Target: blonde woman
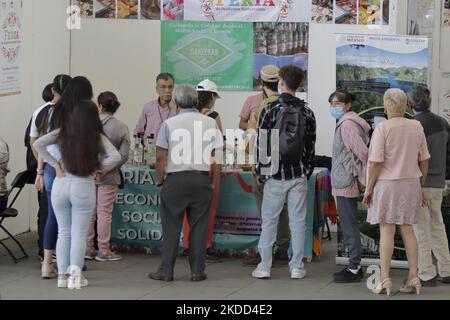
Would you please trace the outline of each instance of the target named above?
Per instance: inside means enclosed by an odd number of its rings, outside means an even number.
[[[389,274],[391,259],[394,247],[394,236],[398,224],[405,246],[409,268],[409,274],[407,280],[400,290],[402,292],[420,294],[421,284],[418,275],[418,246],[412,225],[418,223],[419,219],[420,207],[427,203],[422,190],[427,175],[429,154],[423,128],[418,121],[404,118],[404,114],[407,107],[407,96],[401,89],[388,89],[384,96],[384,107],[388,117],[388,121],[383,122],[375,128],[369,150],[368,177],[368,183],[363,201],[368,207],[367,221],[371,224],[379,224],[380,230],[380,251],[381,281],[373,291],[374,293],[390,295],[392,284]]]

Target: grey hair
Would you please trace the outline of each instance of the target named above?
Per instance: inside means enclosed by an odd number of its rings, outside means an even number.
[[[404,115],[405,112],[407,107],[407,98],[405,93],[402,89],[393,88],[387,90],[384,95],[384,106],[386,110],[390,113],[394,115]]]
[[[417,109],[427,109],[429,108],[431,103],[430,92],[427,88],[419,86],[416,86],[407,92],[407,97],[410,104],[412,108]]]
[[[197,106],[198,102],[198,95],[196,90],[192,85],[186,84],[183,84],[176,86],[173,93],[174,100],[178,107],[186,109],[187,108],[194,108]]]

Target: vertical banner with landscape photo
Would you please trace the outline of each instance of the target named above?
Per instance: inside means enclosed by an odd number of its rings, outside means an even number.
[[[161,18],[161,0],[140,0],[140,19],[156,20],[160,20]]]
[[[0,38],[1,43],[0,62],[0,96],[20,94],[21,90],[20,68],[21,70],[20,60],[22,32],[22,0],[0,0],[0,24],[2,27]]]
[[[305,72],[307,80],[308,58],[309,23],[296,23],[258,22],[254,22],[254,58],[253,81],[253,90],[260,90],[259,74],[262,67],[266,65],[271,64],[281,67],[287,64],[294,64],[301,68]],[[305,79],[302,87],[298,91],[307,91],[307,83]]]
[[[161,29],[161,48],[161,71],[172,73],[178,83],[188,83],[195,85],[207,78],[215,82],[220,90],[237,91],[252,91],[253,51],[253,24],[242,22],[214,22],[176,21],[163,21]]]
[[[337,88],[344,88],[356,94],[356,100],[352,105],[353,110],[358,113],[370,108],[383,107],[383,93],[390,88],[399,88],[406,91],[413,87],[418,85],[427,87],[428,61],[428,38],[423,37],[374,35],[340,34],[336,34],[336,70]]]
[[[439,114],[450,122],[450,72],[442,72],[441,77],[439,81]]]
[[[94,2],[94,6],[95,18],[115,19],[117,14],[117,0],[95,0]]]
[[[435,20],[435,10],[436,0],[408,0],[407,27],[407,31],[408,35],[430,35],[433,33]]]
[[[72,0],[72,5],[79,7],[80,11],[80,16],[83,18],[92,18],[94,15],[94,0]]]
[[[138,19],[139,15],[139,0],[117,0],[117,18],[120,19]]]
[[[427,87],[428,61],[428,37],[374,35],[336,34],[336,87],[345,89],[355,94],[356,100],[352,104],[352,110],[358,113],[371,124],[372,128],[380,121],[384,121],[383,104],[383,95],[388,88],[398,88],[407,91],[414,86],[422,86]],[[358,221],[362,245],[362,259],[379,259],[379,225],[371,225],[366,222],[367,211],[359,201],[358,214]],[[401,238],[397,235],[395,239],[395,248],[393,258],[394,265],[398,262],[404,267],[406,258],[405,251]],[[343,241],[342,232],[338,229],[338,249],[337,262],[349,256]],[[413,115],[409,113],[404,116],[409,118]]]
[[[311,0],[241,0],[191,0],[185,2],[185,19],[197,21],[231,21],[268,22],[309,22],[311,15]]]
[[[161,20],[184,20],[184,0],[162,0],[161,3]]]

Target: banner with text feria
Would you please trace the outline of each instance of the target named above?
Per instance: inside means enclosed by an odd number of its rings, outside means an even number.
[[[309,22],[311,15],[311,0],[218,0],[194,0],[185,2],[184,20],[225,21],[278,22]]]
[[[218,85],[219,90],[238,91],[251,91],[253,86],[252,82],[253,60],[253,24],[242,22],[207,22],[185,21],[163,21],[161,31],[161,70],[172,73],[179,83],[188,83],[195,86],[204,79],[210,79]]]

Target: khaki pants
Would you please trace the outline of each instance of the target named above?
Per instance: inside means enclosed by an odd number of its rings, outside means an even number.
[[[442,197],[443,189],[437,188],[424,188],[423,190],[425,195],[428,200],[428,205],[421,208],[419,223],[413,226],[415,234],[417,238],[419,250],[419,277],[424,281],[430,280],[436,276],[436,269],[433,263],[431,252],[436,257],[438,272],[441,277],[446,277],[450,276],[450,256],[448,242],[445,227],[443,220],[441,209]]]

